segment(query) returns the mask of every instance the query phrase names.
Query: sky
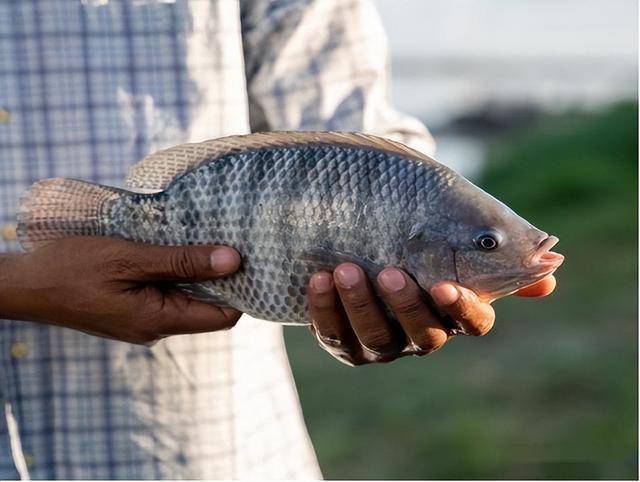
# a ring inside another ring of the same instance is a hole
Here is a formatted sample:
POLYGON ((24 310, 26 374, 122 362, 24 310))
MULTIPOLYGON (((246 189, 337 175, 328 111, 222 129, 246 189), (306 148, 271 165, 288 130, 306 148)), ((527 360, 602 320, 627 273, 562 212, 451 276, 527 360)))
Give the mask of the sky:
POLYGON ((574 108, 589 109, 637 95, 638 9, 636 0, 374 0, 388 35, 392 61, 392 99, 398 109, 420 118, 436 134, 437 158, 471 178, 481 169, 484 148, 481 140, 447 134, 446 125, 455 117, 480 109, 529 105, 552 111, 574 108))
POLYGON ((569 56, 591 57, 604 56, 633 62, 637 57, 637 33, 638 9, 636 0, 375 0, 389 36, 393 50, 401 55, 427 56, 467 56, 471 55, 504 57, 519 56, 531 57, 540 56, 564 57, 569 56))
POLYGON ((534 104, 549 109, 595 106, 634 96, 637 92, 638 8, 636 0, 374 0, 388 35, 392 58, 393 98, 398 108, 423 118, 429 125, 446 123, 451 117, 491 103, 514 104, 534 104))

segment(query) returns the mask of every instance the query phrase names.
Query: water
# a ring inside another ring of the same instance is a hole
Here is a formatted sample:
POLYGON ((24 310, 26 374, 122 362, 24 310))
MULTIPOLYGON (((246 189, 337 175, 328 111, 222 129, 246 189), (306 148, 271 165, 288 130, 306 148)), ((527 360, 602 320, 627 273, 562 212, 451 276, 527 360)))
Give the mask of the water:
POLYGON ((510 106, 529 105, 544 111, 559 111, 570 108, 590 109, 622 99, 637 97, 637 29, 638 8, 635 0, 539 0, 535 2, 518 0, 375 0, 389 38, 392 62, 392 90, 394 103, 401 110, 422 119, 434 133, 438 149, 436 157, 471 178, 481 170, 484 146, 481 138, 457 136, 448 126, 459 116, 493 105, 506 109, 510 106))
POLYGON ((486 149, 485 142, 477 137, 456 135, 443 134, 437 137, 437 149, 435 159, 444 164, 471 180, 476 179, 481 172, 483 165, 486 149))

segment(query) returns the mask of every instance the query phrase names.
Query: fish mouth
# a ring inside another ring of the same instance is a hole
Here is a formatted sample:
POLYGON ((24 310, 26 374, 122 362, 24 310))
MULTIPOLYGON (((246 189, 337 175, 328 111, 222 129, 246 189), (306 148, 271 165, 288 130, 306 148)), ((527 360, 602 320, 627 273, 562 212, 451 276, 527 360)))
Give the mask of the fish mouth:
POLYGON ((550 275, 564 262, 564 256, 558 253, 550 251, 559 241, 558 237, 545 235, 533 252, 523 263, 523 269, 521 268, 498 274, 492 274, 478 275, 474 277, 471 284, 482 284, 489 281, 492 287, 484 293, 479 289, 478 294, 483 300, 492 301, 514 293, 523 288, 529 286, 550 275))
POLYGON ((551 251, 550 251, 560 240, 555 236, 546 236, 539 244, 530 257, 524 263, 525 267, 535 272, 539 275, 546 275, 550 274, 558 268, 563 263, 564 259, 564 255, 551 251))

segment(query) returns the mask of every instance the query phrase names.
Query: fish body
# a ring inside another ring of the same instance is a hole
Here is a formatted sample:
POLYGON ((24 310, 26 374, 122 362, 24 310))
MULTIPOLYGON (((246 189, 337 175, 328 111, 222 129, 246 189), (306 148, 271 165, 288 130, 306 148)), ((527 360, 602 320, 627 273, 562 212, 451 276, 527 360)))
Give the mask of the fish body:
POLYGON ((19 221, 19 236, 27 250, 64 235, 81 234, 117 237, 140 242, 164 245, 223 244, 236 248, 244 258, 240 271, 230 277, 181 287, 195 297, 229 305, 258 318, 292 324, 309 324, 304 290, 313 272, 331 269, 344 260, 356 262, 373 278, 385 265, 404 267, 425 290, 441 279, 461 282, 494 299, 534 282, 558 267, 558 255, 549 252, 550 238, 483 191, 443 165, 400 144, 363 134, 319 133, 269 133, 235 137, 179 146, 150 155, 131 171, 127 184, 133 192, 66 179, 47 180, 34 185, 23 204, 19 221), (509 239, 500 259, 478 247, 478 236, 488 235, 509 239), (553 263, 539 265, 543 256, 553 263), (546 242, 543 254, 539 247, 546 242))

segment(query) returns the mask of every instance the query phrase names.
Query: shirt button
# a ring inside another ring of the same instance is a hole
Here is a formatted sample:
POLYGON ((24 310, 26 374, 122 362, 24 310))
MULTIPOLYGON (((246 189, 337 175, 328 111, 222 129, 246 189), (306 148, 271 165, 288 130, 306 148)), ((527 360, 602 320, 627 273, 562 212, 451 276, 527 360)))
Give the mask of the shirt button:
POLYGON ((26 357, 28 353, 28 347, 26 343, 22 342, 16 342, 12 344, 11 349, 11 354, 13 357, 18 359, 26 357))
POLYGON ((24 460, 27 467, 28 468, 32 468, 35 466, 36 460, 34 455, 30 454, 24 454, 24 460))
POLYGON ((11 115, 9 110, 5 108, 0 108, 0 124, 8 124, 10 120, 11 115))
POLYGON ((0 231, 4 240, 9 241, 13 241, 17 239, 16 228, 17 227, 13 224, 4 224, 0 229, 0 231))

